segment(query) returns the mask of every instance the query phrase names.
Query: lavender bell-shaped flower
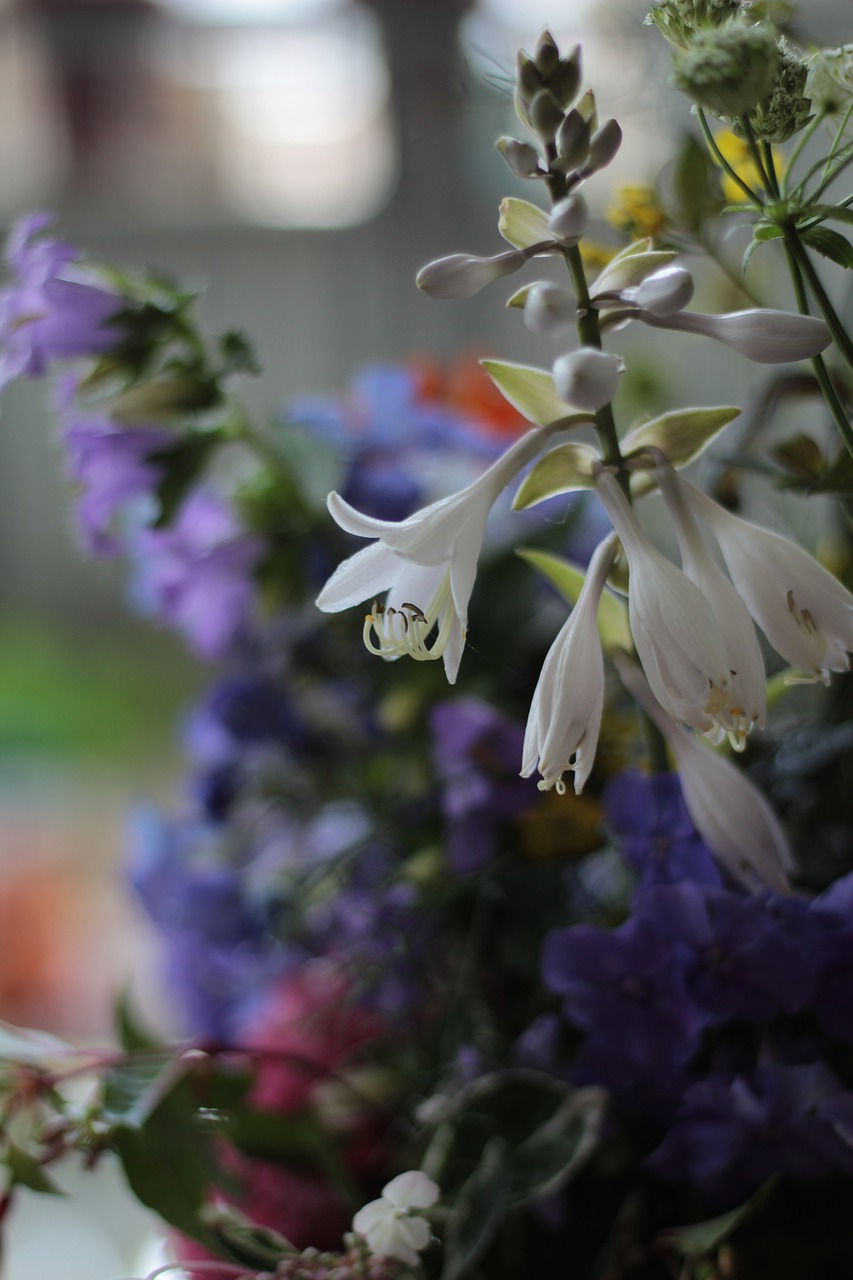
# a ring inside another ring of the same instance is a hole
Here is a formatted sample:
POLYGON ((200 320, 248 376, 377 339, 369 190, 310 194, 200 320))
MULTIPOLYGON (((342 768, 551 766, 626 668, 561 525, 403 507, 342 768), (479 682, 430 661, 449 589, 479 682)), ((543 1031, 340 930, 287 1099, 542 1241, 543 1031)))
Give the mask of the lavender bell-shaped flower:
POLYGON ((529 777, 538 769, 541 775, 539 789, 544 790, 554 787, 560 795, 567 790, 561 776, 565 771, 574 771, 574 792, 581 793, 592 768, 600 729, 604 694, 604 667, 597 623, 598 604, 617 548, 612 535, 598 546, 592 558, 578 600, 546 656, 531 704, 523 746, 522 777, 529 777))
POLYGON ((853 596, 840 582, 803 549, 790 540, 735 516, 687 481, 682 481, 683 492, 695 511, 709 525, 718 542, 736 589, 772 646, 788 662, 810 678, 828 683, 831 672, 849 669, 849 652, 853 651, 853 596))
POLYGON ((693 582, 653 546, 612 473, 601 471, 595 485, 621 539, 629 564, 629 621, 637 652, 655 697, 673 717, 705 733, 720 728, 725 731, 731 722, 732 696, 730 666, 724 642, 713 609, 693 582))
POLYGON ((535 457, 548 435, 548 428, 538 428, 522 437, 473 483, 460 492, 424 508, 401 522, 385 521, 361 514, 333 491, 328 498, 328 508, 339 526, 352 535, 376 540, 343 562, 325 585, 315 603, 324 612, 339 612, 388 591, 384 605, 374 604, 364 623, 364 641, 370 650, 389 661, 407 655, 422 661, 442 658, 449 683, 455 682, 466 638, 468 603, 472 592, 487 518, 496 498, 522 467, 535 457))

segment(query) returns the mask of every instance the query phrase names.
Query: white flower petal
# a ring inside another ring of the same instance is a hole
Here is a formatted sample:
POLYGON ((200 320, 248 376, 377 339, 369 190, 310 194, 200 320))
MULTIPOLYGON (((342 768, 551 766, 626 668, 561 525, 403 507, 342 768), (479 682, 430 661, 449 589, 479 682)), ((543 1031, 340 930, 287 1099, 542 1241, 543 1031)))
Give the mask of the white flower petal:
POLYGON ((338 612, 370 599, 391 589, 406 565, 394 552, 388 550, 381 541, 360 550, 339 565, 318 596, 316 602, 318 608, 325 612, 338 612))
POLYGON ((768 309, 752 309, 723 315, 709 315, 693 312, 680 312, 674 315, 662 316, 643 311, 635 317, 650 326, 693 333, 720 341, 754 362, 772 364, 789 362, 815 356, 824 350, 833 339, 824 322, 818 318, 768 309))
POLYGON ((440 1190, 436 1183, 420 1170, 411 1170, 398 1175, 383 1188, 382 1197, 398 1208, 426 1209, 435 1204, 440 1197, 440 1190))

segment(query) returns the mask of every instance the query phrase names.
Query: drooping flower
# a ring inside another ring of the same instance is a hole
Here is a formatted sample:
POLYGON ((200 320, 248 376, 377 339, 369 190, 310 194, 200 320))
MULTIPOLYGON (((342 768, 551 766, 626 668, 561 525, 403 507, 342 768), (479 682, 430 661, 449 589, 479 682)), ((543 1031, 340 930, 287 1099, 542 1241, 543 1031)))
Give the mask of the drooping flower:
POLYGON ((766 364, 786 363, 816 356, 830 345, 832 337, 825 323, 819 318, 764 308, 717 315, 683 311, 664 315, 648 310, 638 310, 635 318, 652 327, 697 334, 721 342, 754 362, 766 364))
POLYGON ((725 510, 696 487, 685 481, 682 490, 697 513, 707 522, 717 540, 735 586, 756 622, 783 658, 811 678, 828 683, 830 672, 849 669, 849 652, 853 650, 853 595, 809 554, 790 540, 746 521, 725 510))
POLYGON ((498 279, 517 270, 525 264, 527 256, 523 251, 512 249, 490 258, 461 253, 455 254, 430 262, 421 269, 416 278, 417 287, 429 296, 439 299, 466 299, 474 296, 489 284, 498 279))
POLYGON ((726 712, 718 720, 719 735, 726 733, 735 750, 742 750, 748 734, 754 725, 763 726, 766 712, 766 685, 763 661, 754 627, 741 597, 710 556, 702 540, 688 505, 684 485, 675 471, 661 456, 656 467, 662 492, 675 524, 684 572, 698 587, 711 606, 719 625, 729 666, 731 694, 726 712))
POLYGON ((362 1207, 353 1218, 353 1230, 365 1237, 372 1252, 378 1256, 392 1256, 412 1266, 418 1262, 418 1255, 430 1244, 431 1234, 429 1223, 421 1213, 436 1203, 441 1189, 421 1171, 408 1171, 397 1176, 383 1188, 381 1197, 362 1207))
POLYGON ((578 600, 546 656, 531 704, 523 746, 521 776, 528 777, 538 769, 541 775, 540 790, 555 787, 559 794, 565 793, 564 771, 573 770, 575 793, 581 793, 592 768, 600 727, 604 694, 604 667, 597 623, 598 604, 615 554, 615 540, 611 537, 600 544, 592 559, 578 600))
POLYGON ((329 511, 342 529, 356 536, 377 540, 340 564, 315 601, 324 612, 339 612, 388 591, 385 604, 375 603, 365 619, 364 638, 368 649, 390 661, 407 654, 421 661, 442 658, 449 683, 455 682, 466 638, 468 604, 473 587, 488 514, 498 495, 523 466, 539 452, 549 429, 530 430, 465 490, 434 503, 399 523, 364 516, 333 491, 328 498, 329 511))
POLYGON ((24 219, 14 227, 7 244, 6 259, 15 280, 0 292, 0 388, 18 376, 42 377, 52 361, 100 354, 116 346, 122 337, 121 330, 108 322, 124 308, 122 297, 94 282, 92 276, 74 265, 80 254, 72 246, 41 234, 53 219, 50 214, 36 213, 24 219))
POLYGON ((729 658, 713 609, 693 582, 653 546, 613 475, 603 470, 597 480, 597 490, 621 539, 629 564, 629 621, 635 645, 654 696, 672 716, 704 733, 731 723, 732 694, 729 658))
POLYGON ((584 347, 558 358, 553 364, 553 374, 555 387, 559 396, 569 404, 579 409, 595 412, 613 399, 617 392, 623 365, 617 357, 590 347, 584 347))
POLYGON ((674 723, 662 709, 636 665, 618 654, 614 658, 624 684, 660 730, 675 758, 686 806, 696 828, 711 851, 735 879, 752 888, 755 878, 782 893, 788 890, 787 871, 792 867, 792 858, 785 834, 770 805, 744 773, 721 755, 705 746, 674 723))

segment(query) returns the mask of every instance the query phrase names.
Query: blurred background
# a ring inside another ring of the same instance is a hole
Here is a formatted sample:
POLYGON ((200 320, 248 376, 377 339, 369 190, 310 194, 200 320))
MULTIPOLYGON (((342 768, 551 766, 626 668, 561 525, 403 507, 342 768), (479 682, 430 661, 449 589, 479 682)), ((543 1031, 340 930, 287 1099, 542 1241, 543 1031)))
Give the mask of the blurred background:
MULTIPOLYGON (((0 8, 0 223, 8 226, 30 208, 55 209, 60 234, 98 260, 156 268, 205 292, 204 313, 211 331, 242 326, 257 342, 265 376, 247 383, 242 397, 258 419, 283 409, 289 397, 340 392, 364 363, 493 355, 544 362, 541 346, 491 290, 464 304, 444 305, 419 295, 412 278, 423 261, 456 250, 499 252, 496 209, 502 194, 537 195, 510 174, 492 146, 496 136, 517 130, 509 89, 515 50, 548 24, 561 43, 583 42, 586 83, 595 86, 601 114, 619 118, 625 135, 620 155, 588 191, 604 240, 619 243, 601 217, 621 183, 653 183, 689 122, 686 106, 668 86, 667 48, 643 20, 647 0, 7 0, 0 8)), ((120 883, 123 816, 135 797, 169 797, 178 768, 175 726, 206 674, 172 635, 156 632, 125 607, 125 566, 83 559, 71 530, 70 501, 53 435, 49 386, 21 381, 7 389, 0 407, 0 937, 0 1017, 97 1039, 108 1034, 112 998, 130 955, 146 945, 120 883)), ((660 411, 717 374, 682 363, 662 374, 643 362, 645 334, 624 340, 649 408, 660 411)), ((797 17, 805 40, 843 40, 843 17, 833 0, 812 0, 797 17)), ((748 387, 749 367, 729 360, 726 374, 748 387)), ((718 280, 702 304, 731 306, 718 280)))

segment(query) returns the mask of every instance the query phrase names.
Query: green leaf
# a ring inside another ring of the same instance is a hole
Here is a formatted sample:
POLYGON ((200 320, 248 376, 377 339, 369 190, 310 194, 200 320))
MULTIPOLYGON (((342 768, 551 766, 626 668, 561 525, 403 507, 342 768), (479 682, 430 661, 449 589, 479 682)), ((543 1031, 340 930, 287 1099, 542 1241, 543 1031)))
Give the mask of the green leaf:
POLYGON ((506 1144, 496 1135, 486 1142, 480 1162, 454 1198, 443 1241, 444 1265, 440 1280, 461 1280, 490 1246, 507 1211, 506 1190, 508 1155, 506 1144))
POLYGON ((100 1118, 110 1125, 140 1128, 163 1099, 188 1070, 187 1064, 171 1050, 163 1049, 138 1056, 130 1056, 105 1074, 103 1080, 100 1118))
POLYGON ((672 261, 677 255, 675 251, 655 250, 648 250, 642 247, 645 242, 640 242, 641 246, 639 251, 632 245, 633 252, 624 252, 618 255, 606 266, 595 281, 590 287, 590 294, 594 297, 605 292, 620 292, 626 288, 637 286, 650 275, 672 261))
POLYGON ((528 295, 534 286, 533 283, 528 283, 519 288, 506 302, 507 309, 514 308, 523 308, 526 303, 528 295))
POLYGON ((500 203, 498 228, 501 235, 508 243, 519 249, 526 249, 536 244, 553 239, 548 227, 548 215, 543 210, 529 202, 515 197, 506 197, 500 203))
POLYGON ((776 1179, 769 1179, 748 1201, 732 1210, 712 1219, 667 1231, 657 1237, 658 1242, 669 1247, 685 1257, 701 1257, 715 1252, 745 1222, 765 1207, 776 1186, 776 1179))
MULTIPOLYGON (((853 225, 853 208, 846 206, 836 206, 825 204, 818 204, 809 208, 804 215, 808 222, 815 216, 821 220, 828 220, 839 221, 849 225, 853 225)), ((801 235, 808 229, 808 227, 801 227, 801 235)))
POLYGON ((718 208, 720 203, 719 184, 716 168, 711 163, 706 150, 692 134, 687 134, 676 156, 673 172, 673 189, 677 204, 679 223, 694 233, 699 232, 710 214, 718 208))
POLYGON ((65 1194, 46 1173, 43 1167, 32 1156, 10 1142, 5 1151, 3 1162, 9 1170, 11 1186, 18 1185, 26 1187, 35 1192, 57 1195, 65 1194))
MULTIPOLYGON (((327 495, 331 490, 340 488, 344 480, 347 464, 341 453, 329 447, 327 442, 319 439, 309 426, 298 423, 274 422, 270 428, 269 439, 284 468, 291 473, 302 501, 311 509, 318 510, 325 509, 327 495)), ((279 500, 273 503, 280 519, 280 480, 277 476, 273 493, 279 500)))
POLYGON ((853 268, 853 245, 841 235, 823 226, 806 229, 800 233, 802 241, 824 257, 848 269, 853 268))
MULTIPOLYGON (((480 362, 507 401, 532 423, 542 426, 570 417, 572 409, 556 393, 552 376, 549 371, 514 363, 485 359, 480 362)), ((584 415, 581 420, 590 421, 589 415, 584 415)))
POLYGON ((584 444, 566 443, 551 450, 535 464, 522 481, 513 501, 513 509, 520 510, 526 509, 552 496, 593 487, 596 467, 600 467, 600 456, 593 447, 584 444))
POLYGON ((189 432, 172 448, 150 455, 151 462, 164 468, 164 473, 156 492, 159 508, 159 513, 154 528, 162 528, 171 524, 190 489, 195 485, 216 449, 222 444, 223 436, 218 430, 199 432, 189 432))
MULTIPOLYGON (((579 596, 585 577, 585 570, 564 558, 552 553, 530 548, 517 549, 517 554, 529 563, 549 581, 570 603, 575 604, 579 596)), ((599 602, 597 617, 599 635, 605 650, 620 649, 630 651, 633 643, 629 626, 627 607, 622 601, 608 591, 604 591, 599 602)))
POLYGON ((141 1050, 153 1050, 163 1047, 149 1033, 142 1029, 130 1007, 129 995, 125 991, 119 998, 116 1005, 115 1016, 116 1029, 120 1046, 129 1053, 141 1050))
MULTIPOLYGON (((707 408, 694 407, 669 412, 631 430, 621 442, 622 454, 627 455, 651 446, 661 450, 673 466, 682 466, 699 455, 716 435, 740 415, 741 410, 733 405, 707 408)), ((637 472, 631 476, 631 490, 636 497, 654 490, 657 484, 651 472, 637 472)))
POLYGON ((823 478, 827 470, 827 463, 822 451, 815 441, 804 433, 800 434, 777 445, 772 451, 772 456, 775 462, 790 475, 808 485, 823 478))
POLYGON ((225 377, 237 373, 259 374, 261 369, 255 349, 250 339, 239 330, 230 330, 221 336, 219 340, 222 361, 218 376, 225 377))
POLYGON ((782 238, 783 234, 781 227, 774 223, 770 223, 758 222, 753 229, 753 237, 756 242, 763 243, 775 239, 782 238))
POLYGON ((8 1060, 13 1062, 49 1065, 57 1061, 65 1061, 80 1055, 80 1051, 72 1046, 45 1032, 26 1028, 20 1028, 6 1022, 0 1021, 0 1060, 8 1060))

